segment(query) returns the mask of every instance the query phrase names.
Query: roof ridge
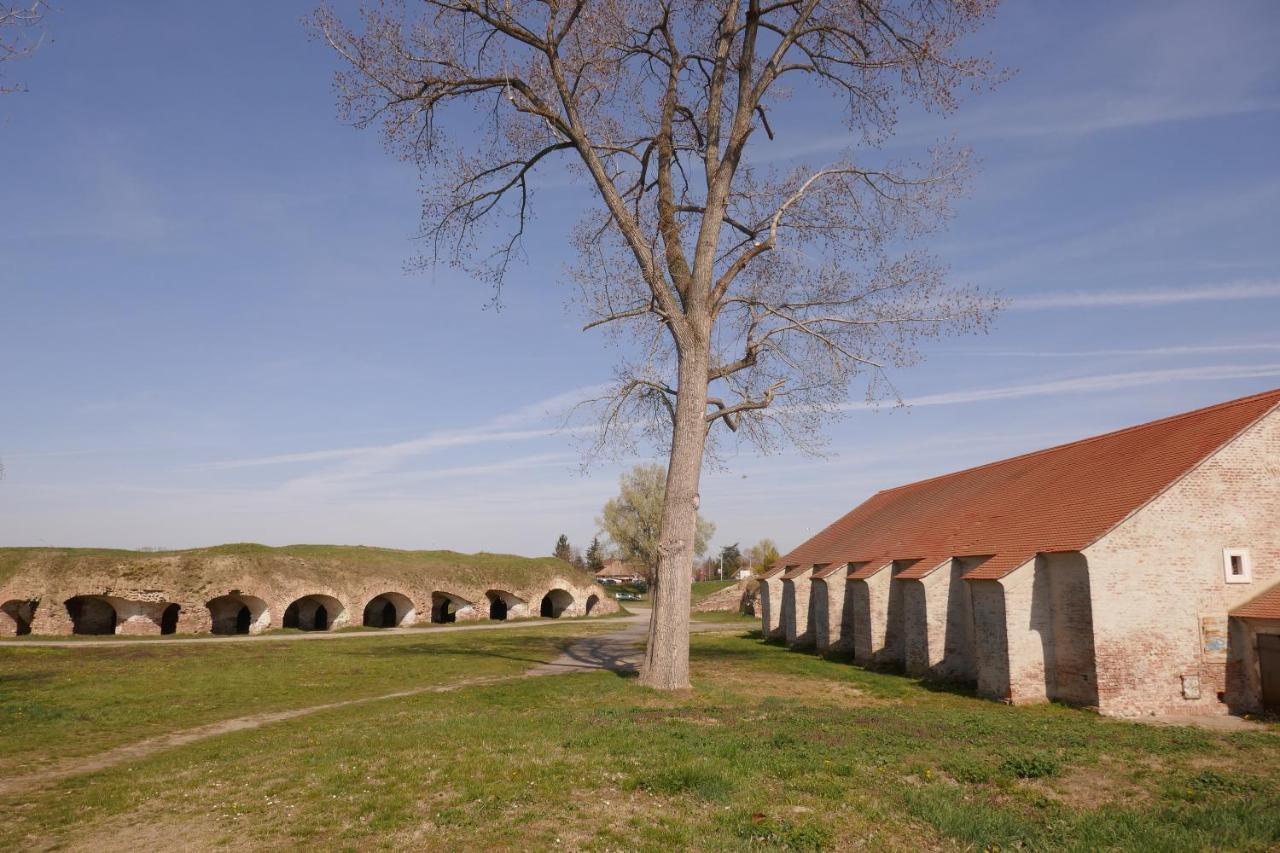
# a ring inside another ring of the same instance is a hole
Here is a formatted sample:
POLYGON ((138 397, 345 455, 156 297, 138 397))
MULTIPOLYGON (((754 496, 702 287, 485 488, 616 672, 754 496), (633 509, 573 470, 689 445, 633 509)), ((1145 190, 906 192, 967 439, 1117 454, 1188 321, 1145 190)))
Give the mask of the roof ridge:
POLYGON ((937 475, 875 492, 872 496, 897 492, 905 489, 1003 464, 1031 458, 1059 451, 1067 448, 1080 446, 1139 430, 1198 416, 1202 416, 1218 410, 1253 402, 1272 395, 1280 405, 1280 388, 1264 392, 1161 418, 1044 448, 937 475))

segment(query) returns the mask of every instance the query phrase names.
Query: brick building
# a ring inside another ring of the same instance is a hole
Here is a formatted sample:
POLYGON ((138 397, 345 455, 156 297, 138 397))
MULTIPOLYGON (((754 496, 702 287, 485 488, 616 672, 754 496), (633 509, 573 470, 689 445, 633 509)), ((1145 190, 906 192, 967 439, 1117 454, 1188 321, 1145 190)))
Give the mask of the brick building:
POLYGON ((1052 700, 1090 706, 1112 715, 1249 712, 1280 707, 1280 389, 878 493, 780 559, 761 585, 762 622, 766 635, 795 646, 851 655, 858 664, 893 666, 917 677, 973 683, 981 695, 1019 703, 1052 700))

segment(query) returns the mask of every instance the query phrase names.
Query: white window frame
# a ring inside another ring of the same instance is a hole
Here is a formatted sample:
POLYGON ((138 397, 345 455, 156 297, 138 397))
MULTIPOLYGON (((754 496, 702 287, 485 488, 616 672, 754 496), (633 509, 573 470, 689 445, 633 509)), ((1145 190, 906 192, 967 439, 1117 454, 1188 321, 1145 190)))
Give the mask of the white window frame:
POLYGON ((1239 584, 1252 583, 1252 567, 1250 554, 1248 548, 1228 548, 1223 550, 1223 567, 1225 582, 1229 584, 1239 584), (1239 557, 1244 573, 1240 575, 1232 575, 1232 557, 1239 557))

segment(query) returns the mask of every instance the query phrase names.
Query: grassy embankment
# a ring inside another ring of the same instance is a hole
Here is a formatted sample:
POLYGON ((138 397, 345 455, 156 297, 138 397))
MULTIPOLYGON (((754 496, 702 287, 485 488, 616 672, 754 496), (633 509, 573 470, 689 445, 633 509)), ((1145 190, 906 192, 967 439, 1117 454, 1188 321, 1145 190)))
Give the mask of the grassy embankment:
POLYGON ((499 581, 513 588, 535 586, 557 576, 585 586, 594 580, 586 573, 552 557, 535 558, 489 553, 464 554, 450 551, 402 550, 361 546, 299 545, 272 547, 250 543, 239 543, 196 549, 151 552, 105 549, 57 548, 0 548, 0 584, 19 574, 58 584, 97 574, 180 589, 215 588, 226 578, 256 577, 268 588, 275 579, 294 580, 301 575, 315 581, 339 585, 356 573, 368 573, 389 581, 419 582, 426 577, 439 584, 484 587, 499 581))
MULTIPOLYGON (((595 673, 525 680, 343 709, 209 740, 140 761, 128 769, 70 781, 1 802, 0 840, 10 846, 163 843, 169 846, 358 849, 485 847, 624 849, 997 849, 1275 849, 1280 841, 1280 735, 1273 731, 1220 734, 1193 729, 1141 726, 1058 706, 1015 708, 763 644, 751 635, 694 636, 695 690, 676 694, 651 693, 613 674, 595 673)), ((356 655, 348 642, 301 643, 298 653, 333 655, 313 663, 334 678, 404 679, 410 661, 433 662, 435 678, 481 666, 507 667, 506 649, 475 650, 472 642, 509 642, 515 638, 455 634, 407 644, 373 640, 356 655), (431 642, 430 654, 412 647, 431 642)), ((84 670, 25 667, 48 675, 9 685, 11 699, 35 688, 59 708, 66 733, 102 709, 90 686, 80 695, 59 692, 98 670, 86 656, 84 670)), ((261 659, 240 665, 220 657, 220 676, 191 694, 220 691, 247 703, 271 679, 259 677, 261 659)), ((144 657, 133 663, 139 685, 166 662, 144 657)), ((99 675, 97 689, 124 698, 99 675)), ((195 645, 195 657, 222 650, 195 645)))

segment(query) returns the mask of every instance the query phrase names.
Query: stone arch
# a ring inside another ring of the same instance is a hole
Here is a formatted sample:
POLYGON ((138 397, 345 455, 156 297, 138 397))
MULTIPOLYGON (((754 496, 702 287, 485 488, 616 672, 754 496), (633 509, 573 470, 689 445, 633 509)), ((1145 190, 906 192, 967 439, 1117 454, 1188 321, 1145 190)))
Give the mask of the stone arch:
POLYGON ((437 624, 451 623, 457 621, 458 613, 462 610, 471 607, 471 603, 457 595, 441 591, 434 591, 432 597, 431 622, 437 624))
POLYGON ((345 624, 345 609, 339 600, 331 596, 322 594, 308 594, 291 603, 286 610, 282 621, 285 628, 296 628, 306 631, 327 631, 345 624))
POLYGON ((558 587, 549 591, 542 599, 540 605, 540 616, 546 618, 559 618, 574 602, 573 596, 567 591, 558 587))
POLYGON ((490 589, 485 594, 489 604, 489 619, 499 621, 527 615, 527 602, 506 590, 490 589))
POLYGON ((181 610, 181 606, 176 603, 169 603, 164 609, 161 614, 160 621, 160 633, 163 635, 176 633, 181 610))
POLYGON ((107 596, 78 595, 66 600, 65 606, 73 624, 73 634, 88 635, 111 635, 116 633, 119 620, 117 609, 107 596))
POLYGON ((412 602, 406 595, 394 592, 385 592, 373 597, 366 605, 363 612, 362 624, 367 627, 388 628, 408 626, 414 624, 416 612, 412 602))
POLYGON ((14 599, 6 602, 0 606, 0 635, 12 635, 23 636, 31 633, 31 626, 35 611, 39 601, 23 600, 14 599))
POLYGON ((259 598, 234 591, 229 594, 215 598, 206 603, 211 619, 211 632, 220 635, 247 634, 258 633, 269 627, 270 615, 266 602, 259 598))
POLYGON ((587 599, 585 605, 585 615, 591 615, 600 602, 599 596, 595 594, 591 594, 587 599))

